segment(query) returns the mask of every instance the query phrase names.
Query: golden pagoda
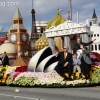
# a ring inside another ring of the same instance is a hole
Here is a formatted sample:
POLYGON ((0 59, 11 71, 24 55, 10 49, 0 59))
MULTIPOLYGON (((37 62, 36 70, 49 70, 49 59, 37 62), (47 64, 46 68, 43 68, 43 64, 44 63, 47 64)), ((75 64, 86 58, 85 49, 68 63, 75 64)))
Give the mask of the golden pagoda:
POLYGON ((48 39, 45 35, 44 32, 41 37, 36 41, 34 45, 35 45, 36 51, 38 51, 49 45, 48 39))

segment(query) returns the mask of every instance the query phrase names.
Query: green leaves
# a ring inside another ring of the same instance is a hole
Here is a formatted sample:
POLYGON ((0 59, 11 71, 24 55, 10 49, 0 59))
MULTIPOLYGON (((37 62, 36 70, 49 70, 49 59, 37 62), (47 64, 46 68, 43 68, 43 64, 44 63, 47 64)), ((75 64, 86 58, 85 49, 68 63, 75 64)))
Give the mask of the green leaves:
POLYGON ((100 69, 96 68, 98 69, 93 70, 93 76, 90 81, 92 85, 93 84, 97 84, 100 83, 100 69))
POLYGON ((13 83, 13 76, 9 76, 7 80, 6 81, 7 86, 8 85, 12 85, 13 83))
POLYGON ((13 76, 9 76, 6 82, 7 85, 11 85, 22 86, 34 86, 36 84, 34 83, 36 79, 32 77, 23 77, 25 76, 20 77, 15 81, 13 81, 13 76))

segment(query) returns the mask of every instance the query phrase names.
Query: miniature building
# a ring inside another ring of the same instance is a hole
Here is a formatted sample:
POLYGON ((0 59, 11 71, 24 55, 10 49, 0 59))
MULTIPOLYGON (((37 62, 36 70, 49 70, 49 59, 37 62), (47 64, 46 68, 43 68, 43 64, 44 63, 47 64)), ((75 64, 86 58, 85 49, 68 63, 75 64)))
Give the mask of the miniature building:
MULTIPOLYGON (((48 23, 47 28, 48 30, 51 26, 51 28, 55 26, 57 26, 65 22, 66 21, 61 15, 58 9, 58 12, 53 20, 52 20, 48 23)), ((57 44, 55 44, 61 52, 63 45, 63 41, 61 37, 54 37, 55 43, 57 44)))
POLYGON ((39 40, 39 34, 37 34, 36 22, 35 17, 35 10, 33 8, 31 12, 32 14, 32 22, 31 35, 30 39, 31 51, 31 55, 34 55, 36 53, 36 49, 34 45, 34 43, 35 43, 38 38, 39 40))
POLYGON ((0 46, 0 56, 2 56, 2 53, 6 52, 8 56, 10 61, 9 62, 10 65, 13 63, 16 58, 17 54, 17 50, 16 46, 11 43, 7 40, 0 46))
POLYGON ((45 31, 48 23, 48 21, 36 21, 36 23, 37 35, 38 33, 40 38, 41 37, 43 32, 45 31))
POLYGON ((8 34, 8 40, 15 45, 18 51, 18 55, 19 57, 21 52, 24 57, 24 52, 28 51, 29 39, 29 35, 26 29, 23 24, 23 19, 18 8, 17 7, 15 14, 13 18, 13 24, 11 28, 9 29, 8 34))
POLYGON ((95 12, 95 8, 93 13, 92 20, 92 25, 90 27, 90 31, 91 31, 89 35, 87 36, 89 36, 89 40, 91 40, 96 39, 96 40, 92 45, 91 44, 89 48, 90 50, 91 51, 100 53, 100 26, 99 26, 97 17, 95 12))

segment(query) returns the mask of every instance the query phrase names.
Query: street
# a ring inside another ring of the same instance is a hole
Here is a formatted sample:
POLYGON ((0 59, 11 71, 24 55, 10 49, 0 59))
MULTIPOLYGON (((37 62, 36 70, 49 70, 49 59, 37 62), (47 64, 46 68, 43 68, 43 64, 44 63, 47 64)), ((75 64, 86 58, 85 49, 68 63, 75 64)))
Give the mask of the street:
POLYGON ((20 87, 14 87, 4 86, 0 86, 0 100, 100 100, 100 87, 93 87, 77 88, 40 88, 28 87, 30 88, 26 87, 28 88, 20 87), (20 92, 15 92, 16 89, 20 90, 18 91, 20 92))

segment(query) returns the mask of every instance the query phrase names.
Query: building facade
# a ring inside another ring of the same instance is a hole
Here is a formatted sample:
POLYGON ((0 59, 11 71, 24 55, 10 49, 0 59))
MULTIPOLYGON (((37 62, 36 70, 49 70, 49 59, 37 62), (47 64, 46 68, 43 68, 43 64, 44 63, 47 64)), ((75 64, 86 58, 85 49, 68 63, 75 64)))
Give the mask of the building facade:
POLYGON ((40 38, 42 34, 44 31, 45 31, 48 24, 48 21, 36 21, 37 35, 38 33, 40 38))
MULTIPOLYGON (((96 41, 95 42, 89 46, 90 51, 92 51, 92 52, 97 52, 100 53, 100 21, 98 21, 96 13, 95 13, 95 9, 94 10, 92 18, 89 23, 90 24, 90 33, 88 35, 90 41, 96 39, 96 41)), ((87 21, 86 22, 87 22, 87 21)), ((88 24, 88 23, 87 23, 88 24)))

